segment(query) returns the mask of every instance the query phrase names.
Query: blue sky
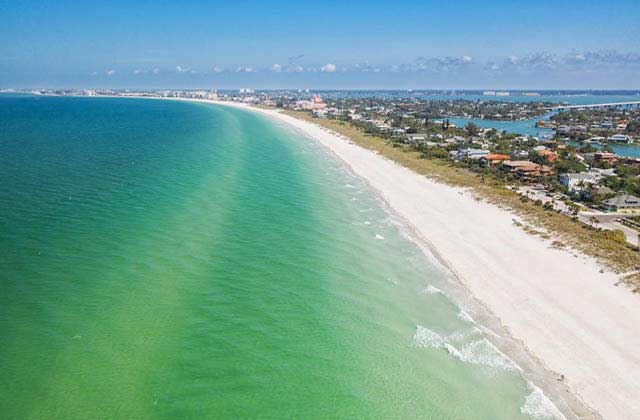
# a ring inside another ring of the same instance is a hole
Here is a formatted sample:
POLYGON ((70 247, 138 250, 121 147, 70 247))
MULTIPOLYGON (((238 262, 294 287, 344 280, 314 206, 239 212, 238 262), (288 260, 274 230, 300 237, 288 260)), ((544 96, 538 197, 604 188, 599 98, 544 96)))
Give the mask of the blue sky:
POLYGON ((0 0, 0 87, 23 87, 282 88, 590 88, 625 89, 640 88, 640 0, 598 1, 369 1, 309 2, 299 1, 258 2, 134 1, 87 2, 62 0, 49 2, 0 0))

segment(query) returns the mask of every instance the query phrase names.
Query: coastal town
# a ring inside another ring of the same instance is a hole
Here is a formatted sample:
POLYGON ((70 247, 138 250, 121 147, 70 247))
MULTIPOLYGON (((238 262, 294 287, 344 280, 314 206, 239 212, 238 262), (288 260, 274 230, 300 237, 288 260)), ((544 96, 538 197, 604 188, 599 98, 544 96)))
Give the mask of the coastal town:
POLYGON ((304 90, 292 91, 259 91, 244 89, 234 91, 192 90, 133 91, 132 90, 79 90, 33 91, 29 93, 48 95, 149 97, 228 101, 307 114, 312 118, 332 120, 355 127, 367 135, 379 138, 396 146, 419 152, 424 159, 437 160, 452 166, 467 169, 483 179, 491 179, 518 193, 523 200, 528 200, 545 209, 563 214, 592 228, 614 231, 631 246, 640 246, 640 159, 616 154, 611 145, 640 143, 640 108, 636 106, 601 109, 578 109, 561 112, 549 112, 554 107, 562 104, 547 101, 532 92, 519 94, 533 97, 526 101, 503 101, 508 92, 482 91, 474 101, 463 95, 445 95, 435 100, 422 93, 409 92, 402 95, 392 92, 353 93, 341 91, 316 93, 304 90), (474 121, 510 121, 533 120, 536 126, 548 130, 549 134, 542 138, 490 128, 481 128, 474 121), (470 119, 465 125, 456 125, 451 119, 470 119))
POLYGON ((639 107, 608 110, 580 110, 556 113, 546 120, 540 119, 537 125, 554 131, 546 139, 480 127, 472 122, 457 127, 449 118, 472 118, 492 120, 517 120, 543 117, 553 104, 546 102, 499 102, 492 98, 484 101, 456 100, 429 100, 386 98, 341 98, 325 100, 319 94, 303 100, 293 95, 249 94, 227 95, 223 99, 308 113, 318 119, 332 119, 353 125, 367 134, 420 152, 423 158, 443 161, 451 165, 465 168, 483 177, 489 177, 518 192, 524 200, 530 200, 547 210, 562 213, 593 228, 617 231, 630 245, 637 246, 640 240, 640 159, 617 155, 610 144, 623 143, 628 144, 640 141, 640 111, 639 107))
POLYGON ((255 419, 640 420, 640 39, 640 0, 609 2, 489 1, 319 2, 145 2, 3 1, 0 70, 1 283, 0 304, 0 419, 255 419))

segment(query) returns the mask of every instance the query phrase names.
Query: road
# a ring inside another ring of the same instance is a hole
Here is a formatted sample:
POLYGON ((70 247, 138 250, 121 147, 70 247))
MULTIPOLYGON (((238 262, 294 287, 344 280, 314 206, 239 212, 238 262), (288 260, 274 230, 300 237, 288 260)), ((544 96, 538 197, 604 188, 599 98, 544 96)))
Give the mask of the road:
MULTIPOLYGON (((578 219, 582 222, 590 226, 594 225, 597 227, 608 230, 621 230, 625 235, 628 243, 635 245, 640 245, 640 231, 636 230, 621 223, 618 220, 628 215, 617 213, 607 213, 592 209, 576 203, 582 208, 578 214, 578 219), (594 217, 598 222, 594 224, 594 217)), ((557 193, 555 194, 547 193, 547 191, 528 186, 517 189, 519 193, 524 195, 534 201, 540 199, 542 203, 553 202, 554 209, 566 213, 570 213, 568 206, 560 200, 563 196, 557 193)))

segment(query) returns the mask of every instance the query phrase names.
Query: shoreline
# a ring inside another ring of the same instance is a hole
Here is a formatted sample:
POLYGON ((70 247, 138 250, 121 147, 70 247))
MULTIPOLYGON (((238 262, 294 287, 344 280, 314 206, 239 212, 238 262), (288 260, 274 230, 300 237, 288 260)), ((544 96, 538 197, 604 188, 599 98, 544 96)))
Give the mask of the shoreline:
POLYGON ((632 333, 640 323, 640 299, 624 287, 615 287, 621 276, 604 270, 594 258, 582 255, 574 250, 553 248, 550 242, 526 233, 514 224, 522 219, 510 211, 478 199, 469 190, 444 184, 419 174, 324 127, 274 110, 253 107, 242 103, 208 100, 132 96, 131 98, 175 100, 232 107, 259 114, 296 131, 312 141, 317 141, 348 166, 353 174, 365 180, 393 213, 401 219, 408 235, 422 250, 425 255, 451 273, 452 298, 481 328, 485 328, 494 344, 520 367, 533 395, 541 391, 567 419, 597 419, 640 418, 640 405, 635 390, 640 389, 640 378, 632 373, 640 371, 640 356, 633 353, 640 345, 640 336, 632 333))
POLYGON ((412 238, 431 259, 435 259, 452 273, 461 287, 455 287, 455 299, 470 307, 473 319, 499 333, 498 345, 527 373, 522 375, 532 384, 536 383, 568 418, 600 418, 611 419, 640 417, 640 404, 635 393, 640 387, 640 378, 632 373, 640 371, 640 356, 633 355, 633 349, 640 348, 640 337, 632 334, 640 323, 640 300, 624 287, 614 287, 620 276, 603 271, 595 259, 577 254, 573 251, 552 248, 548 242, 523 232, 512 223, 520 218, 506 210, 476 199, 470 192, 433 181, 353 143, 348 139, 323 127, 278 112, 230 102, 202 100, 200 102, 234 107, 261 114, 293 128, 325 146, 377 192, 393 212, 402 218, 412 238))

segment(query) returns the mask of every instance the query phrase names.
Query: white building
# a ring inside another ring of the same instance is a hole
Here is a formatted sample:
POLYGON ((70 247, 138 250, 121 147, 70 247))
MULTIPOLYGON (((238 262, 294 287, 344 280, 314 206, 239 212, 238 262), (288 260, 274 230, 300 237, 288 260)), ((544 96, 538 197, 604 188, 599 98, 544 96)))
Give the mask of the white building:
POLYGON ((621 134, 616 134, 607 138, 608 141, 614 142, 627 143, 631 143, 632 141, 631 137, 627 135, 621 134))
POLYGON ((594 173, 566 173, 560 175, 559 179, 561 184, 568 188, 571 191, 579 191, 583 190, 586 185, 596 185, 601 178, 600 174, 594 173))
POLYGON ((458 159, 470 159, 475 160, 480 159, 489 155, 489 151, 484 149, 474 149, 471 148, 467 149, 462 149, 458 151, 457 156, 458 159))

